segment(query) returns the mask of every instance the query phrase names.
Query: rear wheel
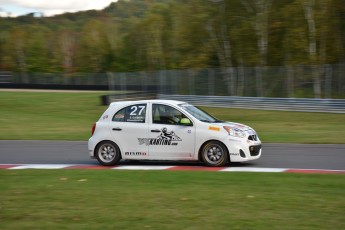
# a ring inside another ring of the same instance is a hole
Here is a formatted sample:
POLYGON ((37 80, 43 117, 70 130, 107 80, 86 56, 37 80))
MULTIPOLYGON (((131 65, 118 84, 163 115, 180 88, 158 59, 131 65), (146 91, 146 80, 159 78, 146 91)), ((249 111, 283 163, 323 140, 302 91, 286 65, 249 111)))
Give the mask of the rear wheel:
POLYGON ((100 164, 104 165, 105 166, 111 166, 115 165, 120 161, 121 157, 120 151, 118 146, 114 143, 110 141, 102 141, 97 147, 95 153, 96 157, 100 164))
POLYGON ((220 142, 216 141, 212 141, 208 143, 202 148, 201 155, 202 160, 207 166, 220 167, 218 166, 223 166, 227 163, 228 159, 228 152, 225 146, 220 142))

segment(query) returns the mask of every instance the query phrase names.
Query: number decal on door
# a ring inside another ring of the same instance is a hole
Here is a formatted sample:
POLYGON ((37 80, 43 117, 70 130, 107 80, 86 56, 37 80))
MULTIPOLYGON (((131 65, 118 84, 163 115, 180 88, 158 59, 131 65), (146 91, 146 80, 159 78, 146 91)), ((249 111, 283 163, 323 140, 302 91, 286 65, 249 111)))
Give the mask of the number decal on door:
POLYGON ((146 111, 146 104, 138 104, 136 105, 128 106, 118 111, 114 116, 112 120, 112 121, 119 122, 136 122, 145 123, 146 111))
POLYGON ((131 113, 130 114, 131 116, 135 116, 136 114, 136 112, 138 108, 137 106, 132 106, 131 109, 131 113))
POLYGON ((145 106, 133 106, 129 109, 131 109, 131 111, 130 115, 133 116, 141 116, 145 108, 145 106), (138 109, 138 107, 139 108, 139 112, 138 109), (137 112, 138 111, 138 114, 137 112))

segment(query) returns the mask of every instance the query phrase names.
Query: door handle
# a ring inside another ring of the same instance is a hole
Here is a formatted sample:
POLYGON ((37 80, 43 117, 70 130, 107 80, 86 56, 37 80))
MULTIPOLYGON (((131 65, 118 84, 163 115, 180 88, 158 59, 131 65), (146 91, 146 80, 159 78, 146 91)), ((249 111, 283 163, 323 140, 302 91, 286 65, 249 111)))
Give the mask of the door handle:
POLYGON ((150 131, 152 132, 161 132, 161 130, 157 129, 153 130, 150 131))
POLYGON ((121 131, 123 129, 119 128, 112 128, 113 131, 121 131))

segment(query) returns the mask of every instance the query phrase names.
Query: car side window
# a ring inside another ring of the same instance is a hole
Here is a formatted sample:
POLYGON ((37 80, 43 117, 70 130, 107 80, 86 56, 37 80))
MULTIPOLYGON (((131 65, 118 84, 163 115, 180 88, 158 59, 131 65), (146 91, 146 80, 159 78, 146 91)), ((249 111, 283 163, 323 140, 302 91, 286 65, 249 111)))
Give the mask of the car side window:
POLYGON ((170 106, 159 104, 153 104, 152 109, 152 120, 154 124, 169 124, 176 125, 180 124, 181 119, 184 118, 188 118, 187 116, 182 113, 178 110, 170 106))
POLYGON ((146 104, 135 104, 137 105, 132 105, 124 108, 115 113, 115 114, 113 117, 112 121, 117 122, 132 122, 145 123, 146 111, 146 104))

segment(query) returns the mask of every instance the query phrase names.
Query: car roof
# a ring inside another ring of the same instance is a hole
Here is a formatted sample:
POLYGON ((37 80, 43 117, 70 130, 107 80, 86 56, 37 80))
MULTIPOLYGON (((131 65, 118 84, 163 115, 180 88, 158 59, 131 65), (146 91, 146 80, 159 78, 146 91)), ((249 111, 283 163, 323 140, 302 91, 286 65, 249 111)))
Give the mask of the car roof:
POLYGON ((128 101, 121 101, 113 102, 108 106, 114 106, 126 104, 141 103, 164 103, 173 105, 177 105, 181 104, 186 103, 186 102, 174 100, 168 100, 156 99, 153 99, 149 100, 144 100, 128 101))

